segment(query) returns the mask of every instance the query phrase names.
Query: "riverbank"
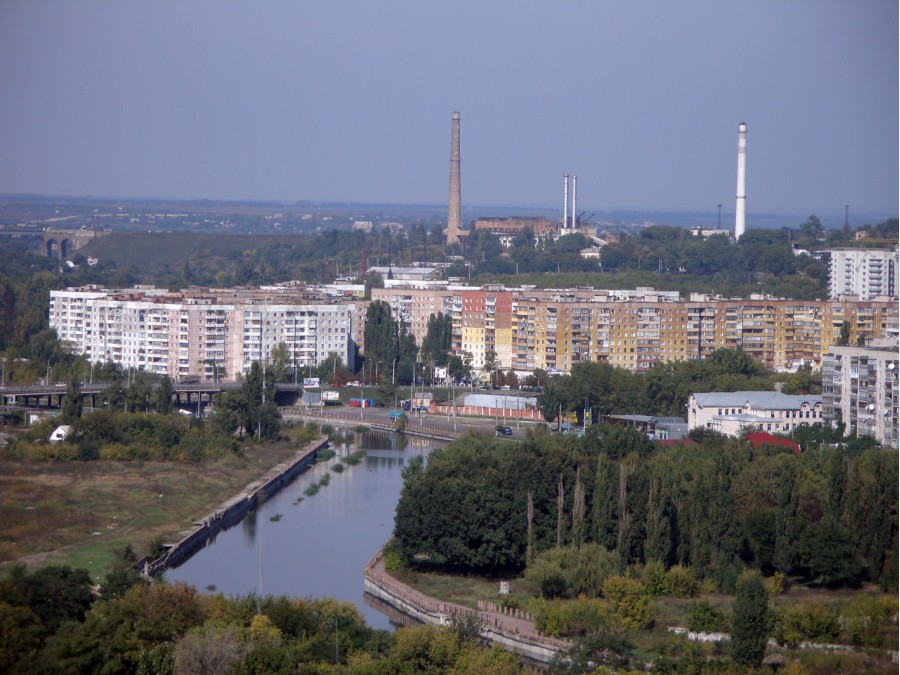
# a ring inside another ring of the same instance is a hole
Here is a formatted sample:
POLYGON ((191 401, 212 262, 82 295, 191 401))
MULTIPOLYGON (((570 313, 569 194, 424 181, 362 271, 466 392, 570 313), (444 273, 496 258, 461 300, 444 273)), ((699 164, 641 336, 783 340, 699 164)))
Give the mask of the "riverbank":
POLYGON ((510 651, 542 663, 549 663, 557 654, 573 647, 571 642, 544 635, 536 630, 532 618, 525 611, 506 608, 490 603, 480 602, 477 610, 429 597, 396 579, 386 571, 380 550, 365 567, 364 580, 366 592, 403 614, 423 623, 446 626, 450 625, 454 616, 475 616, 482 624, 481 637, 492 645, 496 644, 510 651))
POLYGON ((328 444, 328 437, 320 437, 308 443, 288 460, 277 465, 245 487, 245 489, 224 502, 202 519, 194 523, 194 527, 184 533, 176 543, 166 545, 165 552, 159 557, 152 560, 146 556, 135 565, 146 577, 154 576, 171 566, 175 566, 187 559, 198 550, 213 543, 218 533, 238 523, 250 512, 305 470, 314 462, 317 451, 328 444))
POLYGON ((30 566, 52 563, 87 569, 96 583, 103 579, 115 557, 114 553, 129 545, 140 555, 147 551, 152 542, 173 540, 196 521, 198 514, 206 513, 268 471, 297 454, 298 441, 291 439, 268 443, 246 443, 239 455, 230 454, 218 459, 201 463, 117 461, 57 462, 11 459, 0 459, 0 567, 13 562, 21 562, 30 566))

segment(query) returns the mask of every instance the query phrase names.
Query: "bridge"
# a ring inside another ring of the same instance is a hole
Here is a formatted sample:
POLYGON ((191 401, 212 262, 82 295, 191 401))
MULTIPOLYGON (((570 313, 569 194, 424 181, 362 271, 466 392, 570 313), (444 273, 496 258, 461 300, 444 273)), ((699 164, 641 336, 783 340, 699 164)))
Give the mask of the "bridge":
MULTIPOLYGON (((61 407, 63 398, 67 392, 67 386, 63 383, 49 385, 14 385, 0 387, 2 406, 5 411, 39 410, 56 409, 61 407)), ((242 384, 235 382, 222 382, 218 383, 173 383, 173 401, 176 406, 192 410, 201 408, 212 403, 215 395, 228 391, 238 390, 242 384)), ((298 383, 275 383, 275 401, 281 405, 292 405, 302 396, 303 386, 298 383)), ((97 399, 115 383, 109 382, 81 384, 80 390, 87 407, 96 407, 97 399)), ((160 386, 154 383, 150 389, 154 391, 160 386)))
POLYGON ((39 229, 32 227, 26 228, 0 228, 0 235, 19 237, 40 238, 39 248, 42 256, 64 260, 68 258, 72 252, 82 248, 95 238, 105 236, 112 233, 108 231, 99 231, 83 229, 75 230, 53 229, 39 229))

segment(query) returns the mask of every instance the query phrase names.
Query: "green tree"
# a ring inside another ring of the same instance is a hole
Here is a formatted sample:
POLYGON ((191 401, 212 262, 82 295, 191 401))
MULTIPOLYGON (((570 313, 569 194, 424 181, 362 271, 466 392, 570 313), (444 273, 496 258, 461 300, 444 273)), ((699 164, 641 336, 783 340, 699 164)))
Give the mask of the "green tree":
POLYGON ((269 368, 274 382, 283 382, 285 379, 293 364, 291 360, 290 350, 285 342, 279 342, 272 350, 270 356, 269 368))
POLYGON ((174 390, 172 381, 168 376, 164 376, 161 380, 157 389, 154 395, 154 407, 157 413, 162 414, 170 414, 174 408, 173 400, 174 390))
POLYGON ((452 317, 439 311, 437 315, 432 314, 429 318, 426 336, 423 340, 421 350, 423 359, 435 366, 448 366, 452 344, 452 317))
POLYGON ((70 424, 79 418, 82 414, 83 398, 77 377, 73 372, 70 376, 67 386, 67 392, 63 398, 61 410, 61 419, 65 424, 70 424))
POLYGON ((767 593, 761 577, 757 574, 747 574, 738 581, 731 631, 731 656, 739 664, 746 667, 759 668, 762 664, 771 627, 767 593))

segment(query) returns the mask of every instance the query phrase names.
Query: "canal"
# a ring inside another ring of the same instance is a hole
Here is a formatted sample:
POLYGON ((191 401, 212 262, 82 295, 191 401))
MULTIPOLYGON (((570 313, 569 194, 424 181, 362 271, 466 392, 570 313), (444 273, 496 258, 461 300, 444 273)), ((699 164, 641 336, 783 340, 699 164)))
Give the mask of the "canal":
POLYGON ((442 443, 378 432, 357 433, 340 429, 345 438, 330 445, 338 453, 334 459, 316 464, 234 527, 219 534, 215 541, 176 568, 168 569, 163 576, 170 581, 182 581, 195 586, 200 592, 219 592, 227 596, 255 594, 303 597, 330 597, 355 604, 370 627, 391 629, 387 617, 363 602, 363 570, 367 562, 392 534, 395 508, 402 488, 402 472, 414 457, 425 457, 442 443), (342 472, 333 471, 337 461, 361 449, 367 454, 355 467, 345 464, 342 472), (327 482, 313 495, 306 494, 310 486, 327 482))

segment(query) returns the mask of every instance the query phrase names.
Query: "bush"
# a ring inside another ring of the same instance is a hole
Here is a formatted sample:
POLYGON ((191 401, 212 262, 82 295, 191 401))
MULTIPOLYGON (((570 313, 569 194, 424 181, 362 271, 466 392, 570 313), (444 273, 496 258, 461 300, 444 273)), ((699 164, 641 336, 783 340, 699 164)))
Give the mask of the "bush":
POLYGON ((706 600, 701 600, 692 602, 689 610, 687 628, 692 631, 709 633, 712 632, 723 632, 728 630, 728 622, 723 612, 710 602, 706 600))
POLYGON ((674 597, 683 598, 694 597, 698 594, 700 586, 694 573, 693 568, 676 565, 669 569, 666 573, 666 584, 669 589, 669 594, 674 597))
POLYGON ((597 597, 601 595, 604 580, 618 569, 619 557, 598 544, 590 543, 580 547, 572 546, 550 549, 539 554, 525 572, 525 581, 533 591, 547 598, 584 596, 597 597))
POLYGON ((647 562, 644 568, 642 577, 648 592, 653 596, 657 597, 671 594, 671 589, 664 565, 660 561, 652 560, 647 562))
POLYGON ((645 585, 640 580, 617 576, 608 576, 603 584, 603 595, 608 601, 611 615, 610 620, 615 622, 617 626, 626 631, 633 631, 645 629, 652 625, 653 604, 645 585))
POLYGON ((534 618, 536 629, 546 634, 557 637, 596 634, 603 628, 606 622, 606 610, 602 601, 581 597, 569 601, 537 599, 528 606, 534 618))
POLYGON ((109 443, 101 447, 99 453, 99 459, 106 461, 117 461, 128 460, 130 459, 129 448, 121 443, 109 443))
POLYGON ((843 628, 852 644, 862 646, 878 646, 882 643, 881 627, 897 613, 897 599, 890 598, 880 599, 870 595, 860 595, 849 601, 840 611, 839 625, 843 628))
POLYGON ((776 614, 776 622, 774 636, 778 642, 791 647, 795 647, 804 641, 817 642, 833 642, 839 636, 840 628, 836 616, 828 607, 821 603, 802 603, 804 604, 782 607, 776 614))

